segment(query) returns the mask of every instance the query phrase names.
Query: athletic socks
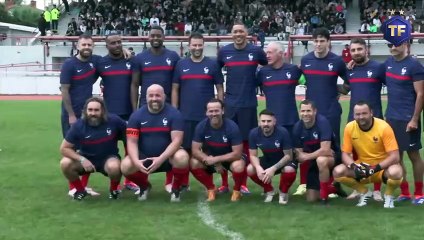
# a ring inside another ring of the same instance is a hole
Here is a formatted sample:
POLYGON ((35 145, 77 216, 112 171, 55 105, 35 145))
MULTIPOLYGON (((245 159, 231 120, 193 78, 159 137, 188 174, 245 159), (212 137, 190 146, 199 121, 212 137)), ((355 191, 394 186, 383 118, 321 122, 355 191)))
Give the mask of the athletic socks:
POLYGON ((308 161, 305 162, 300 164, 300 184, 306 184, 307 182, 307 178, 310 162, 308 161))
POLYGON ((280 191, 283 193, 288 193, 288 191, 291 186, 295 180, 296 178, 296 172, 288 172, 286 173, 281 173, 280 178, 280 184, 279 182, 280 191))
POLYGON ((191 171, 194 177, 201 183, 205 186, 207 190, 211 190, 215 189, 215 186, 213 180, 213 174, 211 174, 207 173, 205 169, 199 168, 195 169, 192 169, 191 171))
POLYGON ((256 174, 252 174, 254 175, 249 176, 252 180, 253 181, 264 189, 264 192, 269 192, 273 191, 273 187, 270 183, 266 184, 261 181, 256 174))
POLYGON ((177 168, 173 167, 172 170, 173 175, 172 190, 180 191, 182 183, 185 175, 189 172, 189 168, 177 168))
POLYGON ((393 196, 394 190, 400 186, 402 181, 401 180, 397 180, 389 179, 387 181, 386 191, 385 189, 385 195, 389 195, 393 196))

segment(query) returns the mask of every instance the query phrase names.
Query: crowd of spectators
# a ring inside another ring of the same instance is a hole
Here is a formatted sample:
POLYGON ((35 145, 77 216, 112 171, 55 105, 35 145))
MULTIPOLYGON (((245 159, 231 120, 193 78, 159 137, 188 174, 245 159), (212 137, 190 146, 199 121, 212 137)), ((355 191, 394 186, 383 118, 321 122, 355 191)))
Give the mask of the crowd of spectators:
POLYGON ((380 31, 380 28, 383 22, 390 18, 391 13, 387 11, 393 10, 397 14, 402 12, 405 19, 410 21, 412 26, 417 26, 416 19, 417 19, 416 12, 416 1, 414 0, 393 1, 393 0, 366 0, 360 1, 361 21, 361 27, 359 30, 360 33, 376 33, 380 31))
POLYGON ((291 34, 310 34, 315 27, 327 27, 331 33, 338 34, 345 33, 346 0, 299 0, 295 1, 287 0, 236 0, 232 1, 218 0, 145 0, 105 0, 97 2, 93 0, 88 0, 81 8, 78 19, 68 25, 68 35, 77 35, 81 33, 88 33, 94 35, 106 35, 112 31, 119 31, 122 35, 135 36, 145 36, 152 25, 158 25, 162 27, 167 35, 186 35, 193 31, 200 32, 206 34, 226 35, 230 32, 232 25, 235 21, 243 21, 249 29, 250 34, 269 36, 275 36, 282 39, 291 34))

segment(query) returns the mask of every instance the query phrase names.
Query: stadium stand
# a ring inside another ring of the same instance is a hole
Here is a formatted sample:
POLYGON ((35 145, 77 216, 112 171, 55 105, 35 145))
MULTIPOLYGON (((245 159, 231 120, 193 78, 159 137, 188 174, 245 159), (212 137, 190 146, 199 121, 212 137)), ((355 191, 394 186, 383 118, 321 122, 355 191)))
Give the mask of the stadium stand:
POLYGON ((346 27, 345 17, 346 13, 346 0, 319 0, 315 1, 301 0, 297 1, 279 0, 245 0, 243 5, 241 1, 206 0, 198 1, 186 0, 182 1, 170 0, 161 1, 155 0, 139 2, 132 0, 106 0, 97 2, 90 0, 82 5, 77 21, 77 29, 74 29, 75 36, 84 32, 94 35, 105 35, 113 30, 118 31, 127 36, 145 36, 152 25, 160 25, 165 31, 167 35, 183 36, 192 31, 196 31, 210 35, 227 35, 234 21, 243 21, 249 29, 250 34, 257 34, 262 31, 268 36, 275 36, 282 39, 287 39, 290 34, 307 34, 317 27, 326 27, 333 33, 345 33, 346 27))

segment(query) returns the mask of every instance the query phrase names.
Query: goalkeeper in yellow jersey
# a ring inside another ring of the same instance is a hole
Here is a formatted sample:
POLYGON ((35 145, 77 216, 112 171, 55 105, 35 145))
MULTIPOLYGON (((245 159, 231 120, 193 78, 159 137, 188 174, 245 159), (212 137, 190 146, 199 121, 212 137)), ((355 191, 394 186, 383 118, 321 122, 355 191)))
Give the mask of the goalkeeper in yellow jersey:
POLYGON ((342 148, 342 159, 343 163, 335 167, 333 171, 333 175, 336 181, 354 189, 360 193, 360 200, 356 206, 361 207, 367 205, 367 201, 372 195, 372 191, 368 190, 365 184, 382 182, 386 184, 386 190, 384 196, 384 208, 394 208, 394 199, 393 192, 400 185, 402 178, 402 169, 399 164, 400 158, 398 149, 398 145, 391 127, 383 120, 373 117, 373 113, 369 104, 363 101, 359 101, 353 107, 354 120, 348 123, 344 131, 344 140, 342 148), (355 152, 358 160, 354 161, 352 156, 355 152))

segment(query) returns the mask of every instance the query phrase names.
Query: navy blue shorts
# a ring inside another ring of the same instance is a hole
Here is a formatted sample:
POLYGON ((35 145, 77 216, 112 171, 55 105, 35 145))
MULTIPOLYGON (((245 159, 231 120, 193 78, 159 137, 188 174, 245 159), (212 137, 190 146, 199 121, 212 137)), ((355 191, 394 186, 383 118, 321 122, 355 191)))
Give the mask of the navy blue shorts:
MULTIPOLYGON (((260 163, 260 165, 264 170, 269 168, 276 164, 276 162, 273 162, 269 161, 263 157, 259 157, 260 163)), ((283 167, 276 170, 275 175, 276 175, 280 174, 283 168, 287 166, 294 168, 296 171, 298 167, 298 165, 296 161, 291 161, 283 167)))
MULTIPOLYGON (((108 176, 107 172, 105 170, 105 164, 107 160, 113 157, 119 159, 119 160, 121 159, 120 155, 109 155, 105 157, 93 157, 82 155, 86 158, 93 164, 96 170, 96 172, 102 173, 104 176, 108 176)), ((78 173, 81 175, 83 175, 89 173, 84 170, 84 169, 78 173)))
POLYGON ((63 138, 67 137, 66 136, 66 134, 69 130, 70 129, 69 118, 67 115, 61 114, 61 126, 63 138))
MULTIPOLYGON (((320 188, 319 171, 316 160, 311 160, 310 163, 307 175, 307 179, 306 188, 308 189, 320 191, 320 188)), ((337 153, 335 160, 334 166, 330 169, 330 176, 332 175, 332 171, 334 167, 342 163, 341 154, 342 153, 337 153)))
POLYGON ((249 136, 250 130, 258 126, 257 112, 257 108, 255 107, 242 107, 244 108, 238 107, 226 106, 225 109, 225 117, 226 117, 234 121, 238 126, 240 130, 242 135, 242 139, 245 141, 248 140, 249 136))
POLYGON ((131 115, 132 114, 120 114, 122 115, 118 115, 122 120, 127 121, 128 121, 131 115))
MULTIPOLYGON (((172 170, 173 167, 168 158, 167 160, 163 162, 161 166, 152 173, 156 173, 163 172, 168 172, 172 170)), ((150 166, 151 162, 147 161, 145 161, 143 165, 145 166, 143 167, 147 167, 146 168, 150 166)), ((147 157, 141 157, 138 159, 143 159, 147 157)))
POLYGON ((293 129, 294 125, 282 125, 282 127, 284 127, 288 132, 290 136, 290 138, 293 142, 293 137, 292 132, 293 134, 293 129))
POLYGON ((191 149, 192 142, 194 135, 195 129, 199 121, 197 121, 185 120, 184 125, 184 134, 182 147, 187 151, 190 151, 191 149))
POLYGON ((422 148, 421 139, 421 122, 418 123, 418 129, 415 130, 410 132, 406 132, 406 127, 408 123, 407 121, 388 119, 387 118, 387 123, 391 126, 394 132, 399 148, 400 151, 409 151, 418 150, 422 148))
MULTIPOLYGON (((226 169, 227 171, 231 171, 231 168, 230 167, 232 162, 222 162, 221 164, 225 170, 226 169)), ((215 166, 207 166, 205 170, 206 170, 207 173, 211 174, 216 173, 216 171, 214 167, 215 166)), ((247 156, 244 154, 242 154, 242 159, 246 164, 247 160, 247 156)))
POLYGON ((333 131, 335 135, 335 139, 339 147, 341 142, 340 137, 340 130, 341 120, 341 116, 329 116, 331 117, 326 117, 328 121, 329 121, 333 131))

